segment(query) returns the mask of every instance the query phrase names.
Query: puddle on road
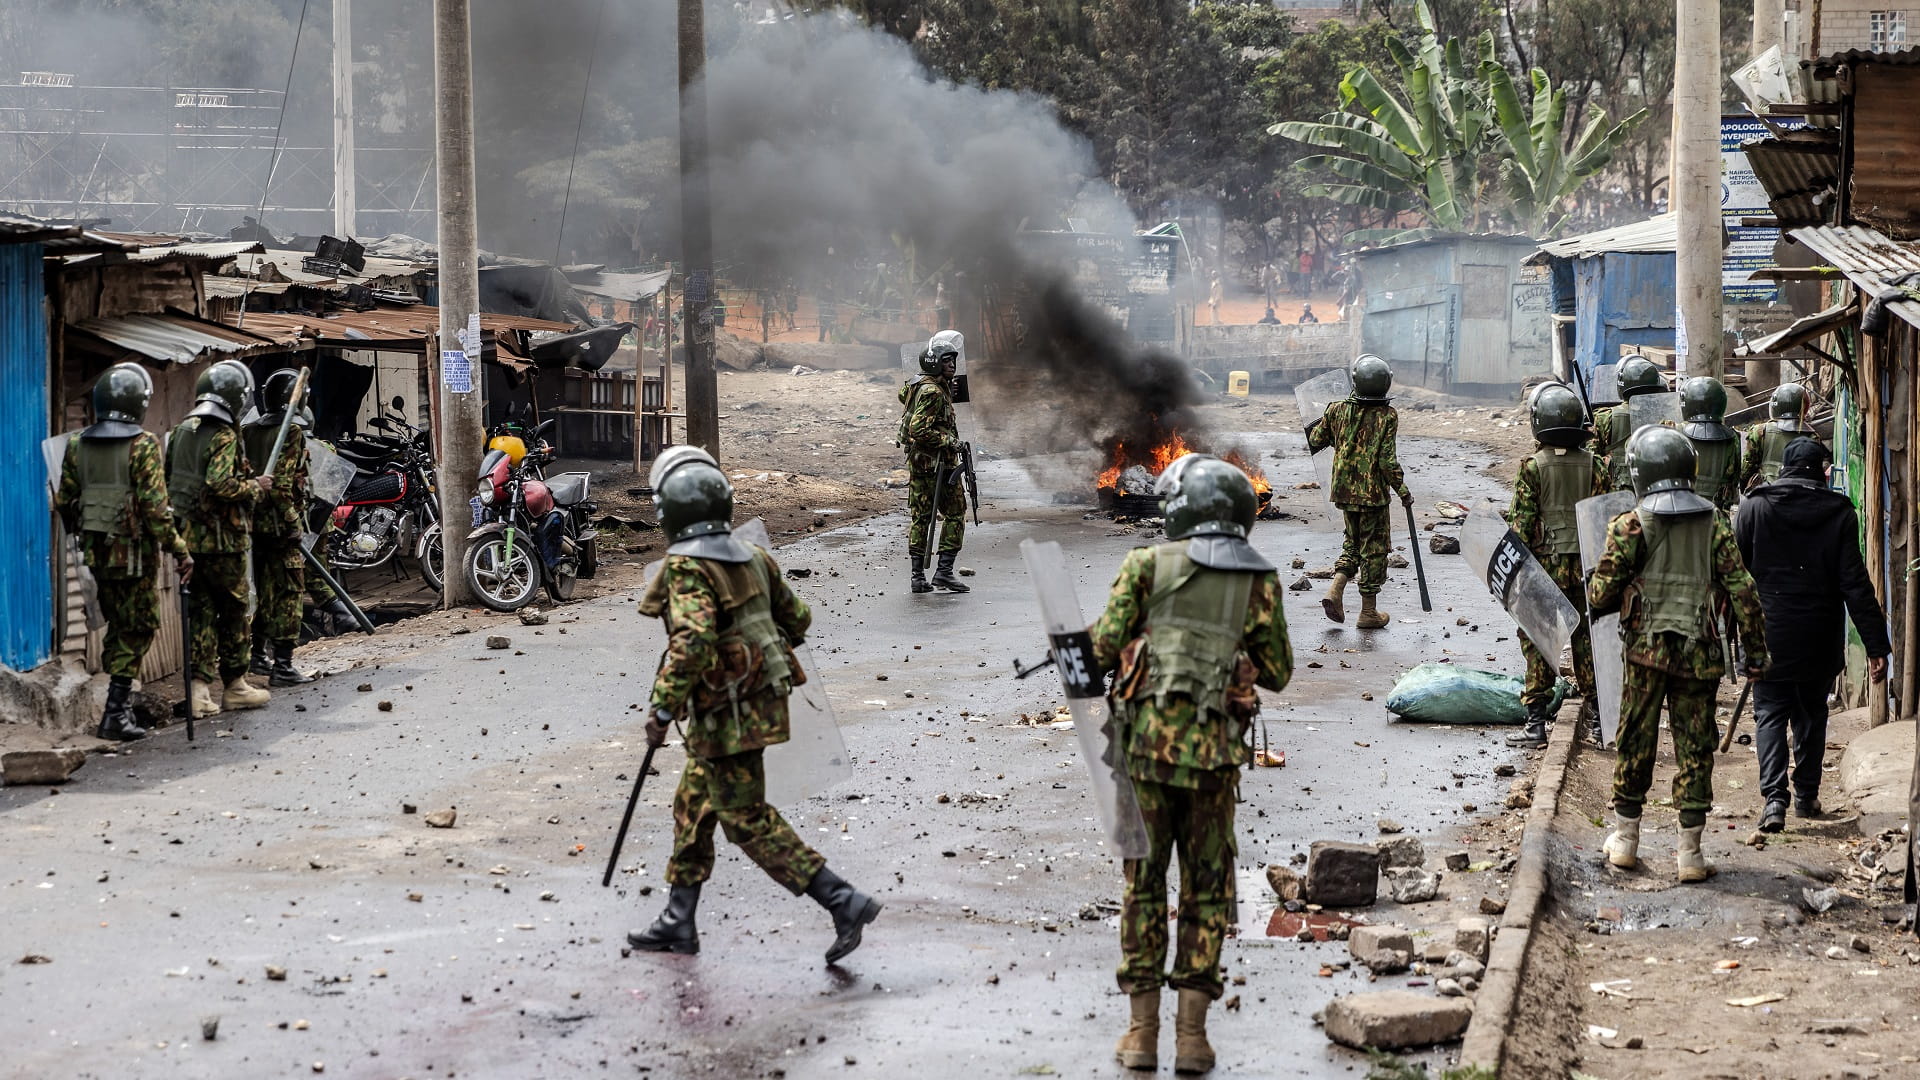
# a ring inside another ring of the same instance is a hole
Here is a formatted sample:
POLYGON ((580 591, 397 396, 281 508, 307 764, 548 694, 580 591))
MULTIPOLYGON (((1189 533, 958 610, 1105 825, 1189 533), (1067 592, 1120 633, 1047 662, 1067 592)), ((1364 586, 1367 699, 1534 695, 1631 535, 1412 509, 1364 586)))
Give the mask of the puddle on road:
POLYGON ((1363 921, 1332 912, 1289 912, 1282 909, 1276 909, 1266 925, 1265 936, 1270 938, 1295 939, 1302 928, 1310 929, 1316 942, 1329 941, 1329 929, 1336 925, 1349 928, 1368 924, 1363 921))

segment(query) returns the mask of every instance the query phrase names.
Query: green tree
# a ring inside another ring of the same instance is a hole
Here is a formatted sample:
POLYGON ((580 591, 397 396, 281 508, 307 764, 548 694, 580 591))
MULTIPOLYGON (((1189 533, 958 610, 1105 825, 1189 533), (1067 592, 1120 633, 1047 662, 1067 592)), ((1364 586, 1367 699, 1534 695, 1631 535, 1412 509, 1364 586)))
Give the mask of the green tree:
POLYGON ((1569 125, 1568 92, 1565 86, 1555 87, 1545 72, 1536 68, 1531 72, 1532 110, 1522 102, 1509 71, 1492 57, 1491 42, 1480 67, 1502 139, 1498 170, 1507 198, 1506 210, 1521 231, 1541 239, 1556 232, 1567 216, 1559 207, 1584 181, 1606 167, 1632 130, 1648 116, 1645 108, 1610 126, 1606 111, 1596 103, 1589 106, 1583 127, 1575 134, 1569 125))

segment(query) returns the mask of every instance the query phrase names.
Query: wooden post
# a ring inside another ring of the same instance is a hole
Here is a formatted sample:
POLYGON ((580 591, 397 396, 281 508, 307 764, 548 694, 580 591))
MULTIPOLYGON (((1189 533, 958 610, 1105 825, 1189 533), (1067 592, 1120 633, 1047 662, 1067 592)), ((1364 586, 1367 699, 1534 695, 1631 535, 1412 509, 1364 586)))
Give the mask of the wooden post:
MULTIPOLYGON (((1863 410, 1862 444, 1865 451, 1865 475, 1863 485, 1863 517, 1868 523, 1865 559, 1875 593, 1884 603, 1890 596, 1886 563, 1887 559, 1886 499, 1883 490, 1884 479, 1885 427, 1884 345, 1879 339, 1863 338, 1860 369, 1863 410)), ((1884 687, 1867 686, 1870 728, 1879 726, 1887 720, 1887 700, 1884 687)))

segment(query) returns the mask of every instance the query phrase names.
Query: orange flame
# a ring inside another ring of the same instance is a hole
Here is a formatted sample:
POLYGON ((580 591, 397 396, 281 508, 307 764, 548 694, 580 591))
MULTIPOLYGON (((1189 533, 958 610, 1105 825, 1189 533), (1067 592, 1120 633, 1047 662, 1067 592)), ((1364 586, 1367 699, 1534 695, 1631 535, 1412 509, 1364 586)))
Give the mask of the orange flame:
MULTIPOLYGON (((1196 450, 1178 433, 1172 433, 1162 442, 1143 453, 1135 453, 1123 442, 1115 441, 1110 453, 1108 466, 1098 474, 1096 481, 1099 490, 1118 490, 1121 486, 1121 476, 1127 468, 1138 464, 1157 476, 1179 458, 1196 450)), ((1272 486, 1261 468, 1236 448, 1222 455, 1222 459, 1238 468, 1248 476, 1256 495, 1263 504, 1272 496, 1272 486)))

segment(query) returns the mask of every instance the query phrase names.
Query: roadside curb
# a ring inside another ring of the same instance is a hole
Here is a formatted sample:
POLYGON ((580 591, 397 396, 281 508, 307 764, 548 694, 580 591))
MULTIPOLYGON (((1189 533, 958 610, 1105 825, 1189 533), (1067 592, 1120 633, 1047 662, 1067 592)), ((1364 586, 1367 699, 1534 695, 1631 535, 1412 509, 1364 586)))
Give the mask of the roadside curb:
POLYGON ((1478 1066, 1499 1075, 1520 992, 1532 933, 1549 891, 1547 833, 1553 821, 1576 739, 1577 715, 1562 715, 1553 726, 1535 781, 1534 800, 1525 821, 1518 859, 1504 913, 1499 920, 1480 991, 1476 996, 1473 1015, 1461 1045, 1460 1064, 1478 1066))

